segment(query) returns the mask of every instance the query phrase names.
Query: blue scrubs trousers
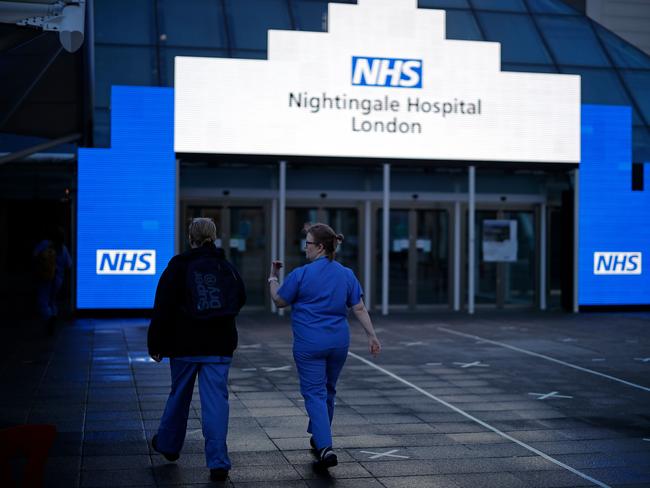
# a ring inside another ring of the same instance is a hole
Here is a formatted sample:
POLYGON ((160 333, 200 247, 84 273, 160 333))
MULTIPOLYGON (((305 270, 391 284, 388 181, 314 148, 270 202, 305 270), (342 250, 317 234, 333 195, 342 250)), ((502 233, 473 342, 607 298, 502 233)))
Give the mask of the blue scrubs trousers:
POLYGON ((196 357, 170 358, 170 365, 172 381, 171 391, 158 429, 157 447, 161 452, 177 453, 181 451, 185 438, 189 411, 195 380, 198 373, 201 406, 202 428, 205 441, 205 454, 208 468, 222 468, 230 471, 231 463, 228 455, 226 442, 228 427, 229 409, 227 383, 232 357, 210 356, 208 357, 196 357))
POLYGON ((308 433, 312 434, 316 445, 318 449, 332 446, 331 424, 333 419, 337 381, 347 357, 348 347, 333 348, 317 351, 294 351, 293 354, 299 376, 301 393, 305 401, 305 405, 309 418, 308 433))

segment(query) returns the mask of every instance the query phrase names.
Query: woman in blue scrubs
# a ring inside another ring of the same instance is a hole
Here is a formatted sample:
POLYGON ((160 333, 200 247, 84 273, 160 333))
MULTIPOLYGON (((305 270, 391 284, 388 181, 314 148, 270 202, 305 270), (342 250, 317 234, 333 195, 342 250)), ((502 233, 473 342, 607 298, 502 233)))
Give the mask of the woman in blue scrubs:
POLYGON ((361 323, 367 335, 370 353, 376 356, 380 352, 381 346, 363 301, 362 289, 352 270, 343 266, 334 259, 337 246, 343 241, 343 236, 324 224, 318 223, 306 227, 305 254, 310 263, 293 270, 280 286, 278 277, 282 262, 273 261, 269 280, 271 297, 278 307, 292 306, 293 353, 300 380, 300 386, 309 418, 308 432, 312 435, 310 442, 318 457, 317 466, 327 468, 334 466, 338 463, 336 455, 332 449, 331 423, 333 418, 337 380, 347 357, 349 345, 349 327, 347 316, 350 308, 361 323))

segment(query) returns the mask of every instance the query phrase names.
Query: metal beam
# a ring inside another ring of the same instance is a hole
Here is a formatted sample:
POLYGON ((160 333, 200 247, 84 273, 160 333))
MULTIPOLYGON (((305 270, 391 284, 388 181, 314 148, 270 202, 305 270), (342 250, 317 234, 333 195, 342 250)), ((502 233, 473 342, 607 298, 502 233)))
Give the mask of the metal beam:
POLYGON ((372 249, 371 245, 372 239, 372 227, 371 223, 372 215, 372 204, 370 200, 366 200, 364 204, 364 299, 367 309, 372 307, 371 271, 372 265, 372 249))
POLYGON ((76 141, 81 138, 81 134, 75 133, 63 137, 45 142, 22 150, 7 154, 1 157, 0 158, 0 165, 26 158, 33 154, 64 144, 76 141))
POLYGON ((468 313, 473 315, 474 311, 475 299, 474 295, 475 285, 475 167, 470 165, 468 177, 469 179, 468 183, 469 187, 468 192, 469 196, 468 207, 468 313))
POLYGON ((459 311, 461 306, 461 249, 461 204, 458 200, 454 205, 454 225, 453 244, 454 248, 453 259, 453 311, 459 311))
MULTIPOLYGON (((279 222, 278 229, 278 252, 279 260, 284 263, 285 259, 286 227, 286 172, 287 162, 283 160, 279 162, 279 186, 278 221, 279 222)), ((283 282, 285 271, 284 267, 280 269, 280 281, 283 282)), ((280 307, 279 312, 280 317, 284 315, 284 309, 280 307)))
POLYGON ((389 297, 389 226, 390 222, 389 218, 390 210, 390 164, 383 164, 383 216, 382 243, 382 315, 388 315, 389 297))
POLYGON ((578 292, 579 282, 578 276, 579 268, 579 169, 574 169, 574 226, 573 233, 574 233, 573 260, 573 312, 578 314, 579 310, 578 292))

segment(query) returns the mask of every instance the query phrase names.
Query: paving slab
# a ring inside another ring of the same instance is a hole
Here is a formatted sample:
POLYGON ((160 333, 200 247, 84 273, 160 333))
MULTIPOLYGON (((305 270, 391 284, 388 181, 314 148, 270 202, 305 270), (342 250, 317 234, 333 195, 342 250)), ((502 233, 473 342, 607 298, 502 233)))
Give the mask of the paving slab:
POLYGON ((61 328, 54 337, 43 337, 26 327, 16 330, 3 347, 10 353, 0 359, 0 388, 9 394, 0 399, 0 426, 24 423, 52 423, 59 430, 46 467, 46 486, 180 486, 385 488, 392 487, 510 488, 594 486, 589 476, 605 486, 633 488, 650 486, 650 397, 647 391, 650 365, 633 359, 650 355, 650 314, 567 315, 508 311, 466 315, 441 313, 374 316, 385 349, 378 359, 369 358, 361 328, 352 327, 351 353, 340 379, 332 436, 340 462, 328 475, 315 471, 306 431, 307 419, 292 358, 289 318, 244 313, 239 319, 240 347, 234 358, 230 379, 231 420, 228 442, 233 468, 228 482, 211 484, 205 462, 198 386, 190 408, 186 441, 177 463, 170 463, 148 446, 156 430, 170 389, 168 363, 158 364, 146 360, 146 319, 83 319, 61 328), (598 371, 631 384, 598 376, 598 371), (521 351, 558 359, 553 361, 521 351))

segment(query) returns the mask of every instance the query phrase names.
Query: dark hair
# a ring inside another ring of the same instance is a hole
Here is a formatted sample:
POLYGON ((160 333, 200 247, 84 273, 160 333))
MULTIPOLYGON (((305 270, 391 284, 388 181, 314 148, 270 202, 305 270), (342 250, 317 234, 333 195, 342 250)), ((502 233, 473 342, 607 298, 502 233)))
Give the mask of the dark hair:
POLYGON ((342 234, 338 234, 328 225, 321 223, 310 224, 312 223, 305 223, 304 230, 305 234, 311 234, 316 242, 314 243, 323 245, 326 255, 330 261, 334 259, 337 246, 344 241, 344 237, 342 234))

